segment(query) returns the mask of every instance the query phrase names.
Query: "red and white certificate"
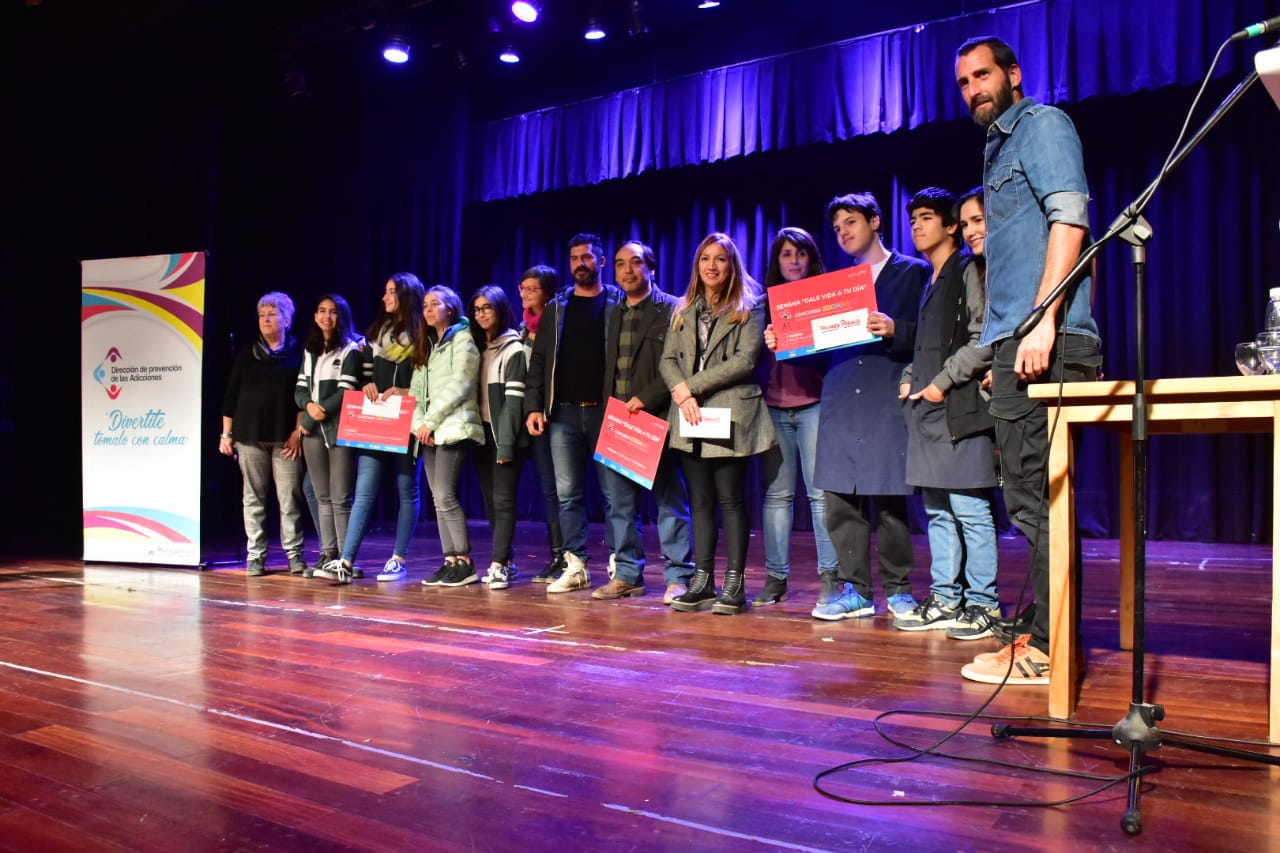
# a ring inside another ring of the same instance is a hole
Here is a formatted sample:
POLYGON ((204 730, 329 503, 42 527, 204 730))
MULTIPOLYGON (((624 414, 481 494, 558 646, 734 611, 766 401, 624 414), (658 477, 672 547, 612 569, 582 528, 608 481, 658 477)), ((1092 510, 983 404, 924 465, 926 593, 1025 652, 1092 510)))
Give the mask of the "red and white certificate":
POLYGON ((777 337, 776 358, 783 360, 818 352, 868 343, 882 339, 866 330, 869 315, 877 310, 873 278, 870 265, 860 265, 842 270, 770 287, 768 293, 772 327, 777 337))
POLYGON ((337 443, 344 446, 401 453, 407 453, 411 432, 411 426, 415 397, 395 395, 381 401, 370 401, 363 391, 344 391, 337 443))
POLYGON ((612 397, 607 401, 601 432, 594 455, 595 460, 610 469, 627 477, 647 489, 652 489, 668 429, 667 421, 644 411, 630 413, 622 401, 612 397))

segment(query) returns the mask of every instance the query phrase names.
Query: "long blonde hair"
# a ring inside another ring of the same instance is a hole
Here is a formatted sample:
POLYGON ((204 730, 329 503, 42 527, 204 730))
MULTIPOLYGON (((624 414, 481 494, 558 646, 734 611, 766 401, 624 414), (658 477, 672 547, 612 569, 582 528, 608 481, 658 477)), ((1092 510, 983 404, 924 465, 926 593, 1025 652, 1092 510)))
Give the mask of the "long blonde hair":
POLYGON ((685 294, 673 315, 672 327, 679 330, 683 323, 683 312, 702 297, 716 318, 723 316, 731 323, 745 322, 749 317, 750 312, 760 301, 763 295, 760 286, 745 270, 735 243, 727 234, 715 232, 706 237, 699 245, 695 253, 691 278, 685 294), (699 273, 699 261, 704 251, 713 244, 717 244, 723 248, 730 262, 730 278, 718 303, 714 304, 706 297, 705 286, 699 273))

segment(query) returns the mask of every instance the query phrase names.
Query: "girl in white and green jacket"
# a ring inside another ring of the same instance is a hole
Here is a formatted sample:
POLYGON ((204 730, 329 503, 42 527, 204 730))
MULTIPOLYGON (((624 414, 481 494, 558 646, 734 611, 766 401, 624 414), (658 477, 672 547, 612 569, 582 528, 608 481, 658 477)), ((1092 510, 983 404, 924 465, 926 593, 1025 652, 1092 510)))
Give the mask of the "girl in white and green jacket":
POLYGON ((491 565, 484 580, 492 591, 508 588, 515 575, 515 568, 512 562, 512 548, 516 519, 516 495, 520 473, 529 455, 530 437, 524 425, 523 403, 527 365, 526 350, 516 329, 512 306, 504 291, 494 284, 479 288, 468 305, 473 334, 481 351, 480 384, 480 414, 485 427, 485 444, 473 457, 490 522, 492 541, 491 565))
POLYGON ((325 294, 318 302, 313 324, 304 343, 303 363, 295 386, 295 401, 302 412, 299 425, 303 435, 303 453, 316 497, 321 545, 319 561, 303 573, 308 575, 338 557, 347 536, 355 469, 355 451, 336 442, 344 392, 358 389, 364 385, 362 349, 365 341, 355 333, 350 306, 344 298, 335 294, 325 294))
POLYGON ((437 572, 422 582, 426 586, 462 586, 479 581, 472 562, 465 515, 456 495, 463 463, 471 448, 484 441, 477 397, 477 385, 480 355, 468 327, 461 300, 452 289, 439 284, 426 292, 423 305, 423 321, 413 352, 414 370, 409 389, 416 400, 411 429, 416 437, 436 509, 439 533, 445 561, 437 572))

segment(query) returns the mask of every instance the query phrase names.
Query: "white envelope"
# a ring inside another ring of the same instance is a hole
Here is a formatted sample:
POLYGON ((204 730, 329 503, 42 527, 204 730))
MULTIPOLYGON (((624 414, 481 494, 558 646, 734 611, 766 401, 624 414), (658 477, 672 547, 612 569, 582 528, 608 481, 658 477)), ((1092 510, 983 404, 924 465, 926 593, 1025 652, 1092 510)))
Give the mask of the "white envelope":
POLYGON ((394 419, 399 418, 401 407, 401 396, 393 395, 386 399, 377 401, 370 400, 366 397, 362 402, 361 413, 369 416, 394 419))
POLYGON ((731 409, 727 407, 703 407, 701 411, 702 421, 697 425, 690 424, 685 418, 682 410, 680 414, 680 436, 691 438, 702 438, 729 439, 731 434, 731 409))

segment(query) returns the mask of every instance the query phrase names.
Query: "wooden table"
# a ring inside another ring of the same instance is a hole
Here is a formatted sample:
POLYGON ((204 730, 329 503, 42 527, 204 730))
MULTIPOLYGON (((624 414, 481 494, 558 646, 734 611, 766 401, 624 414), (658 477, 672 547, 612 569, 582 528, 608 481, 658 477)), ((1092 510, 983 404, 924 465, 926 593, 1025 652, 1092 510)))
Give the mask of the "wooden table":
MULTIPOLYGON (((1120 454, 1120 602, 1121 648, 1134 648, 1134 551, 1133 446, 1131 434, 1133 381, 1065 383, 1060 402, 1057 384, 1031 385, 1030 395, 1047 403, 1051 441, 1048 471, 1050 496, 1050 670, 1049 715, 1067 719, 1074 712, 1084 660, 1079 638, 1077 588, 1071 571, 1078 557, 1075 553, 1074 444, 1071 427, 1077 424, 1104 428, 1118 433, 1120 454), (1060 418, 1053 432, 1055 413, 1060 418)), ((1280 599, 1280 554, 1274 546, 1275 531, 1280 530, 1280 375, 1158 379, 1147 382, 1148 434, 1273 433, 1273 539, 1269 706, 1269 738, 1280 740, 1280 599)))

